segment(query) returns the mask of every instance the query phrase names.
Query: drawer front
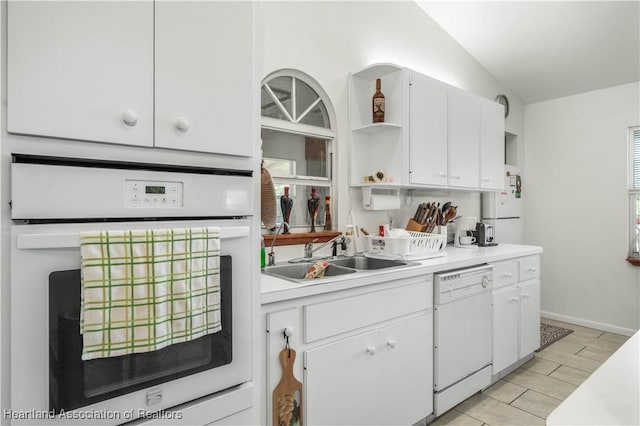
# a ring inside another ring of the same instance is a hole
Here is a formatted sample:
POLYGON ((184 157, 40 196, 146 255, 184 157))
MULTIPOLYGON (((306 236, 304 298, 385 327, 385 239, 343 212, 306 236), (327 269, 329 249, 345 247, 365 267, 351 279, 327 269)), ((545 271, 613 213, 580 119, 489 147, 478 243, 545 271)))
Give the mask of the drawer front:
POLYGON ((517 283, 519 279, 518 265, 518 261, 510 261, 508 262, 501 262, 493 264, 493 289, 498 288, 517 283))
POLYGON ((304 317, 305 339, 307 343, 364 327, 423 310, 433 308, 433 297, 432 274, 407 281, 408 285, 372 292, 365 294, 304 306, 304 317))
POLYGON ((540 275, 540 256, 530 256, 520 259, 519 258, 520 268, 520 274, 519 272, 520 281, 524 281, 532 279, 537 279, 540 275))

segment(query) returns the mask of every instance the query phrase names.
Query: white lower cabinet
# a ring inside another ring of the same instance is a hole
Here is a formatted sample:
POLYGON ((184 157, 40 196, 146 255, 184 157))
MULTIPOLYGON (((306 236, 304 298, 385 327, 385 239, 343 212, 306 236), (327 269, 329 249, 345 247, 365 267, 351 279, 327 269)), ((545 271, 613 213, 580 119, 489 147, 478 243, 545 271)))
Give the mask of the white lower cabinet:
POLYGON ((521 356, 525 356, 532 353, 540 347, 540 280, 532 280, 518 284, 520 291, 520 332, 519 336, 520 352, 521 356))
POLYGON ((411 424, 431 413, 432 392, 426 385, 432 381, 432 334, 426 331, 432 329, 432 312, 394 325, 316 348, 305 352, 305 387, 307 395, 307 424, 382 424, 386 425, 411 424))
POLYGON ((513 261, 504 262, 494 265, 494 288, 492 292, 493 314, 493 375, 497 374, 511 365, 534 352, 540 345, 540 282, 537 278, 538 274, 539 256, 531 256, 513 261), (517 278, 536 278, 523 281, 517 278))
POLYGON ((294 376, 303 383, 302 414, 304 423, 309 425, 350 424, 407 425, 415 423, 433 413, 433 297, 432 274, 393 280, 383 283, 271 304, 262 306, 267 333, 266 342, 265 406, 263 424, 273 424, 272 394, 282 375, 278 354, 286 347, 285 330, 289 332, 289 344, 297 353, 294 365, 294 376))
POLYGON ((496 374, 504 369, 518 360, 518 330, 519 290, 515 285, 508 287, 493 291, 493 308, 494 312, 493 319, 494 334, 493 347, 493 374, 496 374))

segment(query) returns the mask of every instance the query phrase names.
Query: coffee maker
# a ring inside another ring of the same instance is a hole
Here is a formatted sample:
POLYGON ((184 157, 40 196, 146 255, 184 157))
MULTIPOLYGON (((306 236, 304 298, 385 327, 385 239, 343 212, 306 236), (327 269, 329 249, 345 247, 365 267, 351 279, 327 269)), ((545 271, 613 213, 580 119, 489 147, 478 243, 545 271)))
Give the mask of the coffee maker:
POLYGON ((498 245, 494 241, 494 228, 492 224, 478 222, 476 225, 476 239, 479 247, 494 246, 498 245))

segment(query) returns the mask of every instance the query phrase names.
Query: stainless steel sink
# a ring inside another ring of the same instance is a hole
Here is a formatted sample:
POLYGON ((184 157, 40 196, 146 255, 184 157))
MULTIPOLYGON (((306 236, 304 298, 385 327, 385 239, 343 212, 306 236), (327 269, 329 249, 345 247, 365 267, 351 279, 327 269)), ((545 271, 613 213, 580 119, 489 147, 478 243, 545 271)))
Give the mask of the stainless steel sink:
MULTIPOLYGON (((292 264, 268 267, 262 272, 266 274, 296 282, 307 281, 314 281, 312 280, 305 280, 305 275, 313 263, 300 263, 296 264, 292 264)), ((356 270, 332 264, 325 269, 325 277, 356 273, 356 270)), ((323 278, 317 278, 313 280, 322 279, 323 278)))
POLYGON ((350 257, 332 260, 328 261, 333 265, 346 267, 361 270, 374 270, 387 268, 407 265, 407 262, 397 260, 372 258, 361 256, 354 257, 350 257))

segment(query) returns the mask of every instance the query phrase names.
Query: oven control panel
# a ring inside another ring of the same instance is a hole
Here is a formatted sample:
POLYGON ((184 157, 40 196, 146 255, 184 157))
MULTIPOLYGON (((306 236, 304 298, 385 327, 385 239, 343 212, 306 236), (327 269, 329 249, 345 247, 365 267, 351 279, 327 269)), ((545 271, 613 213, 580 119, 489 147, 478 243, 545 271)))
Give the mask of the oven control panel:
POLYGON ((125 180, 125 207, 132 208, 178 208, 183 207, 183 182, 157 181, 131 180, 125 180))

